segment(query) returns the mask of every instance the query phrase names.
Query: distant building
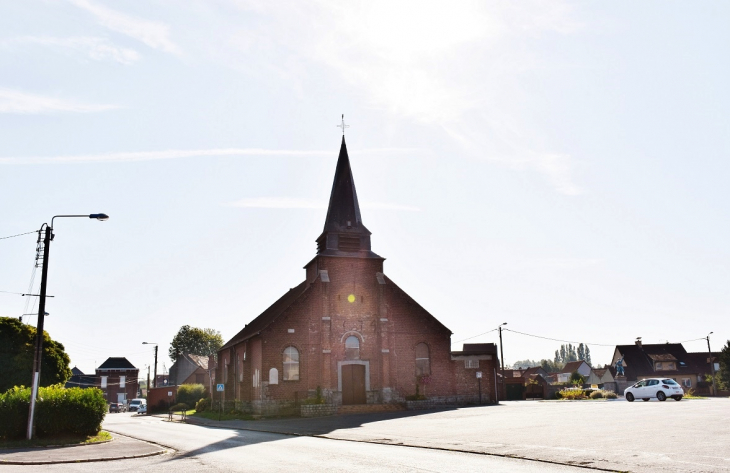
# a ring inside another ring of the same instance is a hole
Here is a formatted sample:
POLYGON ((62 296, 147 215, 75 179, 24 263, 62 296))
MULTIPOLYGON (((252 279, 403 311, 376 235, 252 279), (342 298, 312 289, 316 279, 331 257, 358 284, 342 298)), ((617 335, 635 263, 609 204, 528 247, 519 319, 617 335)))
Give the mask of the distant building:
POLYGON ((72 375, 70 379, 66 382, 65 387, 66 388, 78 387, 83 388, 94 387, 96 384, 96 375, 85 375, 81 370, 74 366, 71 371, 72 371, 72 375))
POLYGON ((169 385, 196 384, 201 384, 205 386, 207 390, 211 391, 211 383, 209 367, 209 357, 207 356, 188 354, 182 354, 170 368, 169 373, 169 385))
POLYGON ((95 386, 101 389, 107 402, 114 402, 125 403, 129 400, 136 398, 139 387, 138 380, 139 370, 135 367, 124 357, 110 357, 96 369, 95 386))

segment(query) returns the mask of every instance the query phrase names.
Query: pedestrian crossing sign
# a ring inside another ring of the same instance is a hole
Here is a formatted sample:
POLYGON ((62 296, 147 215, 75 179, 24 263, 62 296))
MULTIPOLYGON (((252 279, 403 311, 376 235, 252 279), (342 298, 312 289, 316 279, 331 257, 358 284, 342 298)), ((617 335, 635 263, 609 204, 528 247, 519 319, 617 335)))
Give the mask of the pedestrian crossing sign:
POLYGON ((224 391, 224 384, 220 383, 222 384, 217 384, 217 391, 220 392, 224 391))

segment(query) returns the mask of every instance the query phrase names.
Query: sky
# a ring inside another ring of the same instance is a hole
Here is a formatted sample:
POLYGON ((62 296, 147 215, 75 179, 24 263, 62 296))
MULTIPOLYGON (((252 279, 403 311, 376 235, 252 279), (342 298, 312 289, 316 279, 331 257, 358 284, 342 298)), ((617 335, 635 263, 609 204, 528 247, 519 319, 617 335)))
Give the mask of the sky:
MULTIPOLYGON (((65 346, 73 365, 88 373, 110 356, 124 356, 143 371, 154 362, 151 342, 160 344, 159 373, 170 366, 168 344, 182 325, 218 329, 226 341, 304 277, 303 267, 313 256, 323 226, 342 133, 338 126, 344 113, 348 149, 365 225, 372 233, 372 250, 385 258, 385 273, 452 331, 455 351, 465 342, 498 342, 496 327, 503 322, 504 361, 550 358, 565 341, 588 343, 595 366, 610 362, 616 344, 682 342, 689 351, 706 351, 706 334, 717 351, 730 339, 730 159, 730 63, 724 58, 730 42, 730 4, 723 2, 420 1, 280 2, 229 0, 203 1, 1 0, 0 12, 0 317, 37 313, 37 299, 19 295, 39 291, 40 269, 34 271, 36 238, 35 231, 57 214, 108 213, 109 221, 57 218, 50 252, 46 331, 65 346)), ((23 318, 35 326, 35 314, 23 318)))

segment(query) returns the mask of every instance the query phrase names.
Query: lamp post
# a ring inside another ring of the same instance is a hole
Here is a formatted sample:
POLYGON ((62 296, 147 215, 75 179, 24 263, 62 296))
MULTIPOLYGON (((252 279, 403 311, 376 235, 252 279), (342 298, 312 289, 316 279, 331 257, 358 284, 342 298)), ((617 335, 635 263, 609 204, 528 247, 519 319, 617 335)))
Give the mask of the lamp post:
MULTIPOLYGON (((155 347, 155 352, 154 371, 154 387, 157 388, 157 366, 158 348, 158 344, 154 342, 142 342, 142 344, 147 344, 154 345, 155 347)), ((148 388, 149 390, 149 385, 148 388)))
POLYGON ((108 215, 101 213, 97 214, 75 215, 57 215, 52 218, 52 222, 50 226, 46 223, 42 225, 39 231, 44 233, 43 240, 43 260, 41 285, 39 297, 39 301, 38 320, 36 330, 35 348, 33 368, 32 385, 27 431, 27 439, 32 440, 34 432, 34 414, 40 379, 40 374, 42 362, 43 334, 44 319, 46 314, 45 310, 47 289, 47 281, 49 258, 49 252, 50 242, 54 239, 53 226, 55 218, 70 217, 84 217, 101 221, 108 220, 108 215))
POLYGON ((506 387, 504 373, 504 358, 503 353, 502 330, 502 326, 507 325, 506 321, 505 323, 500 324, 498 327, 499 331, 500 347, 501 369, 502 381, 502 385, 504 389, 505 387, 505 395, 506 393, 506 387))
POLYGON ((711 369, 712 380, 713 392, 713 396, 716 395, 716 389, 715 374, 713 358, 712 353, 710 347, 710 338, 709 336, 715 332, 710 332, 706 337, 708 349, 709 361, 711 369))

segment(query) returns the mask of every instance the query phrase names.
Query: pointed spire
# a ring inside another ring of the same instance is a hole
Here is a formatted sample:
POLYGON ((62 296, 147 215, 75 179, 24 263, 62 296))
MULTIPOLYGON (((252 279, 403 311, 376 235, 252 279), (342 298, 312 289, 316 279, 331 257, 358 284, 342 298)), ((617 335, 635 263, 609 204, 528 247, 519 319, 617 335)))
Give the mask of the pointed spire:
POLYGON ((360 229, 368 233, 367 229, 363 226, 353 177, 351 169, 344 136, 343 136, 330 197, 328 210, 324 228, 324 231, 349 231, 360 229))
POLYGON ((327 255, 369 257, 379 257, 370 251, 370 238, 371 232, 363 225, 355 186, 344 136, 343 136, 330 197, 328 210, 323 231, 317 240, 318 246, 318 254, 327 255))

